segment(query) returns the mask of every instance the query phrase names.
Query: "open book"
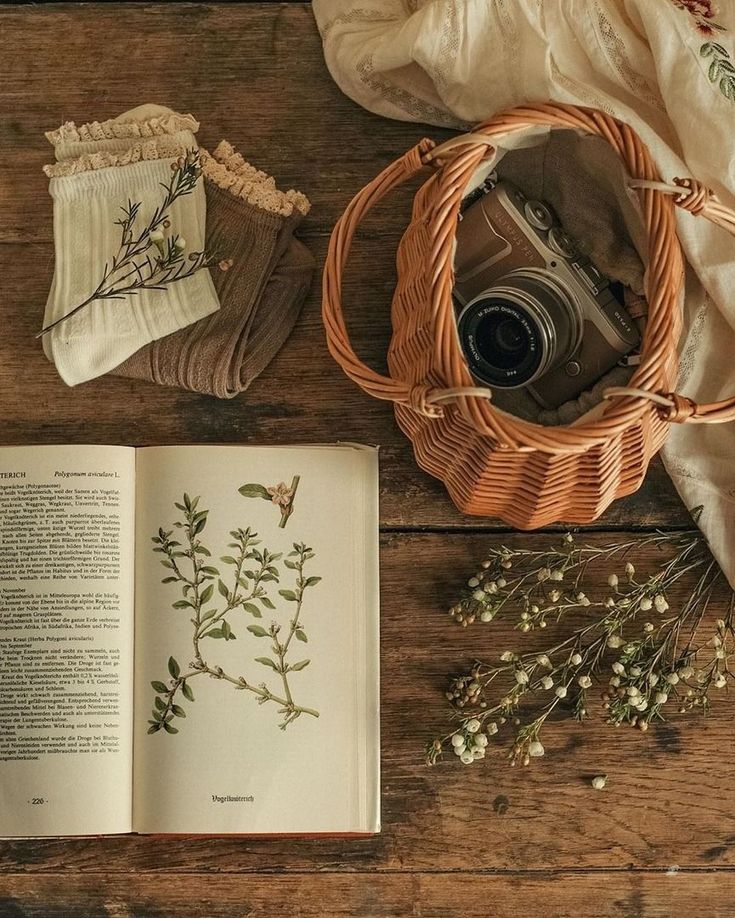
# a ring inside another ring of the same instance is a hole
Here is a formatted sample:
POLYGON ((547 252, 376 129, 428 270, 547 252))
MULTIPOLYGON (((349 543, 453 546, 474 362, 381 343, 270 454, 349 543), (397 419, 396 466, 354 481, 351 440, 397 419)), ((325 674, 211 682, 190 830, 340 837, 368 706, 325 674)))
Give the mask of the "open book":
POLYGON ((0 448, 0 837, 124 833, 373 833, 379 831, 377 452, 354 446, 274 447, 164 447, 48 446, 0 448))

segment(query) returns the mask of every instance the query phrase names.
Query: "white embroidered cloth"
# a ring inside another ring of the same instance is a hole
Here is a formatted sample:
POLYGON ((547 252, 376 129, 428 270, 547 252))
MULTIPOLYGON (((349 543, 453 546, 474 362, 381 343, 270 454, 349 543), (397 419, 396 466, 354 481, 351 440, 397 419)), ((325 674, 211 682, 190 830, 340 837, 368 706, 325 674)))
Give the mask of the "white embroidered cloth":
MULTIPOLYGON (((344 92, 370 110, 392 118, 465 128, 517 103, 550 100, 597 107, 630 124, 651 149, 664 178, 692 175, 714 189, 724 203, 735 207, 735 2, 717 6, 708 0, 513 0, 312 0, 329 70, 344 92)), ((682 212, 676 217, 685 254, 694 271, 687 287, 678 391, 704 403, 735 395, 735 240, 726 231, 682 212)), ((688 509, 702 506, 701 526, 730 581, 735 585, 735 423, 715 425, 674 425, 663 453, 664 463, 688 509)))

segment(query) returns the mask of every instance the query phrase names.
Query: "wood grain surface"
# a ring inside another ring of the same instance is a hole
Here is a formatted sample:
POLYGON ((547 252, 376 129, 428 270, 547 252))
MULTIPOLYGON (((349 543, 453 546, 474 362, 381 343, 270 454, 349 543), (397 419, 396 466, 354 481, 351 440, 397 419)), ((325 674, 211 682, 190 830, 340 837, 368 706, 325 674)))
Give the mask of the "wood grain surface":
MULTIPOLYGON (((51 205, 41 167, 51 156, 42 132, 67 120, 101 120, 148 100, 194 113, 201 121, 200 141, 209 146, 225 136, 284 185, 302 188, 314 202, 303 236, 322 264, 330 228, 351 195, 388 162, 423 136, 446 137, 438 129, 383 120, 353 105, 334 85, 324 65, 319 38, 307 3, 113 4, 0 5, 0 317, 0 443, 260 443, 353 440, 381 445, 383 833, 364 841, 146 837, 0 841, 0 916, 109 916, 422 915, 670 916, 683 912, 706 916, 735 915, 735 763, 732 757, 732 701, 722 698, 705 721, 681 718, 643 735, 600 723, 552 725, 545 760, 529 769, 509 769, 499 749, 480 766, 422 765, 423 744, 448 723, 443 681, 476 655, 492 655, 519 639, 509 626, 457 629, 444 614, 457 589, 504 527, 497 520, 461 517, 439 484, 418 470, 386 404, 368 400, 342 375, 327 353, 320 322, 318 283, 286 348, 247 393, 231 402, 109 377, 70 390, 58 378, 32 335, 39 326, 53 266, 51 205), (611 776, 607 789, 595 793, 588 780, 601 771, 611 776)), ((410 189, 376 213, 358 239, 346 287, 350 328, 359 351, 373 366, 382 367, 390 332, 389 308, 395 250, 410 205, 410 189)), ((598 542, 614 531, 688 527, 690 522, 660 464, 654 464, 640 493, 613 506, 587 537, 598 542)), ((518 544, 539 544, 547 535, 508 535, 518 544)))

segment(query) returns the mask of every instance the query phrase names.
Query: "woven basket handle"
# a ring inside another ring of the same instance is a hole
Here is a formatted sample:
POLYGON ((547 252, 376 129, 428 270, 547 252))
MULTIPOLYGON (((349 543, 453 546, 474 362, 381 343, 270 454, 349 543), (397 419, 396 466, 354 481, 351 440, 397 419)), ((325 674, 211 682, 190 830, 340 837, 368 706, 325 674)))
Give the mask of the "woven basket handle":
POLYGON ((336 224, 331 236, 323 274, 322 295, 322 315, 329 351, 348 376, 367 393, 376 398, 410 406, 414 410, 428 417, 440 417, 443 413, 440 402, 453 400, 462 395, 490 398, 490 390, 472 387, 437 389, 427 385, 401 381, 377 373, 361 361, 352 347, 344 319, 342 305, 342 277, 356 230, 369 211, 386 195, 417 174, 428 164, 427 155, 436 145, 429 139, 423 139, 403 156, 387 167, 353 198, 336 224))

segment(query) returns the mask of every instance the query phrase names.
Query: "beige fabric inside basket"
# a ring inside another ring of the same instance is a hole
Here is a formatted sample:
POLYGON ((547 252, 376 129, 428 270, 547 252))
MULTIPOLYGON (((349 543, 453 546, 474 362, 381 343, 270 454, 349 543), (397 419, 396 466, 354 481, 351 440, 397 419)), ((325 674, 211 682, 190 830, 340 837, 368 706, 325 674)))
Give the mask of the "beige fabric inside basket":
MULTIPOLYGON (((481 184, 490 172, 497 171, 499 178, 514 183, 529 197, 544 200, 552 206, 565 229, 581 250, 608 276, 623 283, 639 296, 643 293, 647 243, 642 217, 635 192, 628 187, 629 178, 617 154, 602 138, 572 131, 543 128, 517 137, 509 135, 506 147, 498 147, 495 156, 476 173, 468 187, 468 193, 481 184)), ((525 390, 494 389, 493 399, 498 408, 523 418, 547 425, 572 423, 599 404, 605 387, 626 385, 632 373, 632 368, 615 367, 591 389, 554 411, 543 410, 525 390)))

